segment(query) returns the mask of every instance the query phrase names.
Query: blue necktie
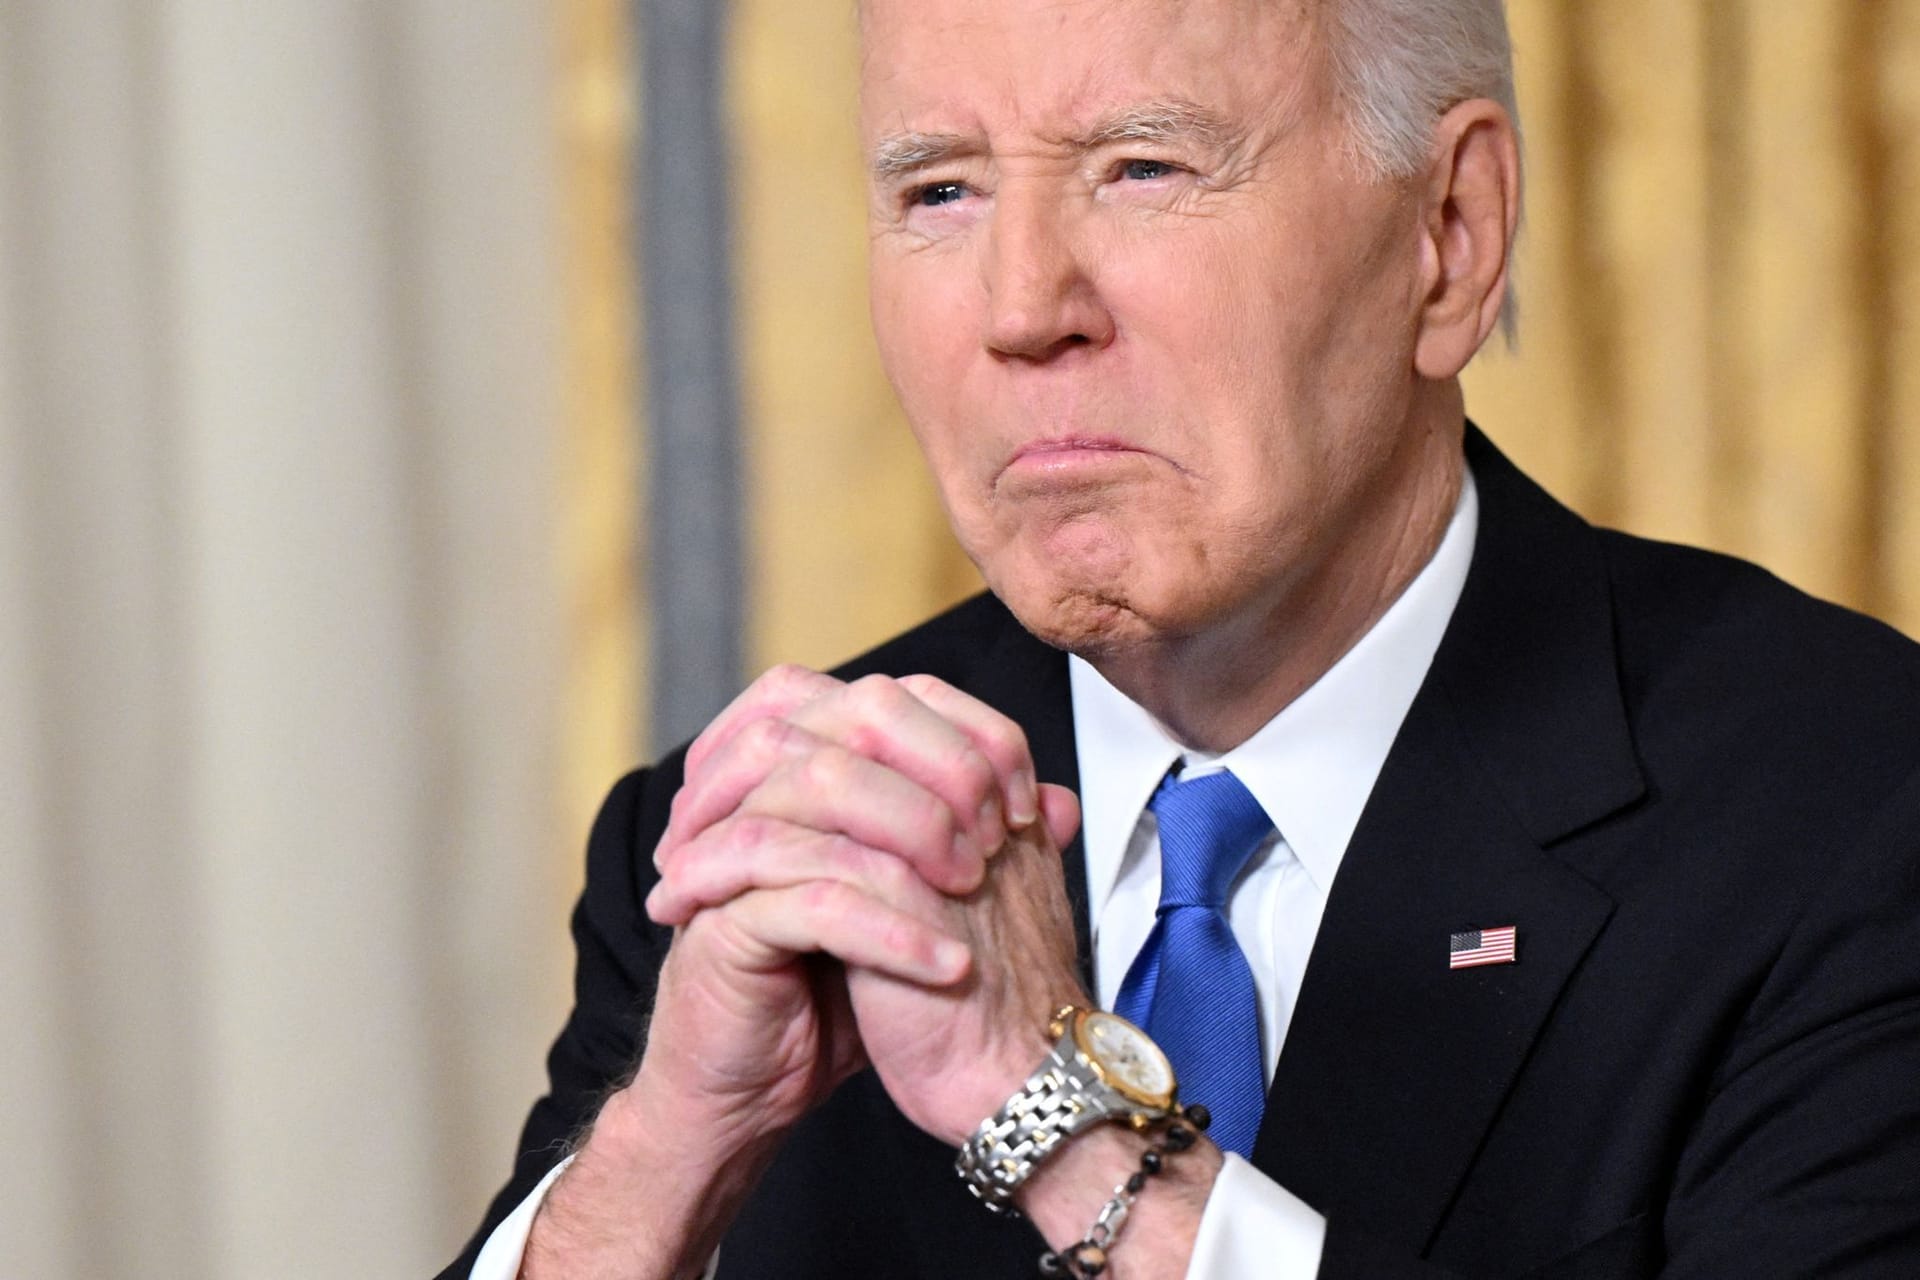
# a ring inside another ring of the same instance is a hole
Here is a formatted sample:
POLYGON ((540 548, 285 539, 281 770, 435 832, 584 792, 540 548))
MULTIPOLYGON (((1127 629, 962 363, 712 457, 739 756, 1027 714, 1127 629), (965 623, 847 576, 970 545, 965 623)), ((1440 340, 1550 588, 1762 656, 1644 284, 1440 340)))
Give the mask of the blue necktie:
POLYGON ((1209 1135, 1224 1150, 1250 1157, 1265 1102, 1265 1076, 1260 1042, 1258 998, 1250 967, 1223 913, 1230 886, 1273 825, 1255 798, 1232 773, 1223 771, 1182 782, 1170 774, 1148 804, 1158 821, 1162 863, 1161 896, 1153 929, 1126 976, 1114 1004, 1115 1012, 1145 1028, 1172 1061, 1183 1102, 1205 1104, 1213 1116, 1209 1135))

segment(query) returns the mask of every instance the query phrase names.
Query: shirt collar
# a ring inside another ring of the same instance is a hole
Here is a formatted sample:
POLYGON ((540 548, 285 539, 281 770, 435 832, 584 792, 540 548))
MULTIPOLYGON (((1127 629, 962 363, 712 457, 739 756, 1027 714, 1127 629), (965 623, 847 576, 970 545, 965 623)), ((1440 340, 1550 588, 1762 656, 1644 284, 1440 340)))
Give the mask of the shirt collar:
POLYGON ((1191 772, 1230 768, 1261 804, 1322 895, 1327 892, 1396 734, 1423 681, 1463 588, 1477 533, 1478 496, 1470 470, 1465 473, 1455 512, 1432 558, 1370 630, 1316 682, 1241 745, 1216 757, 1184 749, 1154 717, 1105 680, 1093 666, 1077 656, 1069 658, 1070 689, 1083 809, 1083 836, 1090 897, 1097 918, 1118 878, 1138 819, 1163 775, 1182 758, 1191 772))

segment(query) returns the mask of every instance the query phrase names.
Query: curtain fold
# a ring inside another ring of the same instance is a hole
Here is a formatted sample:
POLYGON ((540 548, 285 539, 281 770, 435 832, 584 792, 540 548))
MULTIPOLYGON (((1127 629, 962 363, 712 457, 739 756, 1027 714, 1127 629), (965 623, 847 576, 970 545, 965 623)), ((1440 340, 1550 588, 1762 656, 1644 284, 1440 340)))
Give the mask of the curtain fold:
POLYGON ((0 927, 1 1272, 39 1280, 429 1274, 454 1253, 503 1169, 565 996, 563 857, 553 812, 560 616, 553 466, 559 407, 552 16, 530 0, 402 0, 382 6, 89 0, 0 10, 0 927))
POLYGON ((1468 372, 1469 410, 1560 496, 1599 521, 1750 557, 1804 588, 1920 633, 1920 525, 1910 513, 1920 501, 1920 409, 1909 372, 1920 296, 1920 208, 1915 205, 1915 71, 1920 52, 1920 8, 1906 0, 1834 0, 1785 6, 1758 0, 1629 1, 1581 6, 1518 0, 1511 5, 1528 148, 1529 213, 1519 255, 1524 330, 1518 355, 1489 352, 1468 372))

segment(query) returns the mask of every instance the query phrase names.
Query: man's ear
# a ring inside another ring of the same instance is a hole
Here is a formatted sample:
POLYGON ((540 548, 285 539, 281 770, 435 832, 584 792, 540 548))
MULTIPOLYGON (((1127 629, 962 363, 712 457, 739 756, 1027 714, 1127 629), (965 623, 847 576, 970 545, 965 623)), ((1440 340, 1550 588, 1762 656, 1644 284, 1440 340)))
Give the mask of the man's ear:
POLYGON ((1512 246, 1520 214, 1520 158, 1516 132, 1508 112, 1490 99, 1473 99, 1454 106, 1439 120, 1422 203, 1422 297, 1415 354, 1416 369, 1423 377, 1442 381, 1458 375, 1498 323, 1506 292, 1512 246))

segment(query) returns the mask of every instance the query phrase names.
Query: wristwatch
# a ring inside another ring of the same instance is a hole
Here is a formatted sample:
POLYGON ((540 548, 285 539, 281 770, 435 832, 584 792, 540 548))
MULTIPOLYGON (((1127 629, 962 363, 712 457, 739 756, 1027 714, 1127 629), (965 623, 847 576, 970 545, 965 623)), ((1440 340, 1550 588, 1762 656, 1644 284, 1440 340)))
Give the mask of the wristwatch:
POLYGON ((1055 1014, 1049 1032, 1057 1038, 1053 1049, 1016 1093, 993 1115, 984 1120, 958 1154, 955 1171, 990 1211, 1018 1217, 1011 1196, 1065 1139, 1094 1124, 1115 1119, 1142 1130, 1172 1113, 1178 1087, 1169 1059, 1143 1030, 1115 1014, 1066 1005, 1055 1014))

